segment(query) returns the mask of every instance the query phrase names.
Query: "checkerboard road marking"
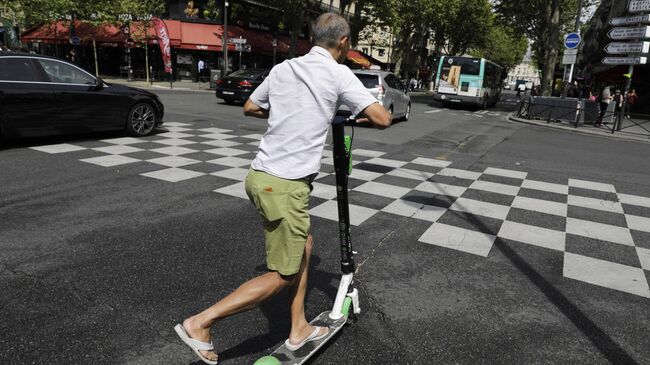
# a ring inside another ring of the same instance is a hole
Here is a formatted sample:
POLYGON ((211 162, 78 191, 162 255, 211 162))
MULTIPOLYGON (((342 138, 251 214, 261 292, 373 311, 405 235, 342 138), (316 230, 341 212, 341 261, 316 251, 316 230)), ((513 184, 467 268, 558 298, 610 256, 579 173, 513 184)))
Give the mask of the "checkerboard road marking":
MULTIPOLYGON (((350 205, 351 224, 358 227, 380 213, 431 224, 417 240, 422 243, 435 246, 442 250, 452 250, 482 257, 489 255, 497 239, 564 254, 563 275, 567 278, 643 297, 650 298, 646 276, 650 268, 650 248, 639 246, 634 238, 650 232, 650 213, 643 217, 643 209, 650 208, 650 197, 617 192, 616 187, 609 183, 570 178, 565 184, 528 179, 528 172, 490 166, 479 172, 454 167, 454 162, 423 156, 409 160, 395 159, 385 152, 359 148, 352 152, 357 157, 351 178, 357 182, 351 190, 362 193, 360 200, 350 205), (585 252, 569 252, 567 242, 569 236, 590 240, 606 247, 630 247, 640 265, 625 265, 615 260, 591 257, 585 252), (579 209, 607 216, 621 217, 611 224, 569 216, 571 209, 579 209), (526 214, 543 214, 565 223, 562 229, 534 219, 524 223, 511 218, 521 213, 526 214), (552 201, 520 195, 525 190, 565 197, 564 201, 552 201), (572 194, 571 188, 592 191, 597 195, 610 194, 607 200, 572 194), (482 232, 476 223, 485 221, 497 226, 495 235, 482 232), (492 182, 482 176, 508 178, 511 184, 492 182), (449 219, 449 213, 457 219, 468 219, 463 225, 449 219), (626 206, 638 207, 633 214, 626 212, 626 206), (437 182, 436 178, 443 179, 445 183, 437 182)), ((197 129, 191 123, 166 123, 167 132, 143 138, 122 137, 97 141, 105 144, 89 148, 69 143, 31 147, 36 151, 56 155, 88 150, 98 156, 79 159, 85 163, 108 167, 145 163, 161 168, 139 175, 171 183, 186 183, 202 176, 225 180, 229 183, 213 192, 247 200, 243 182, 255 153, 251 146, 258 146, 262 134, 237 133, 232 130, 214 127, 197 129)), ((338 220, 335 188, 331 181, 333 159, 327 146, 322 159, 323 166, 311 195, 318 201, 310 210, 312 216, 334 221, 338 220)))

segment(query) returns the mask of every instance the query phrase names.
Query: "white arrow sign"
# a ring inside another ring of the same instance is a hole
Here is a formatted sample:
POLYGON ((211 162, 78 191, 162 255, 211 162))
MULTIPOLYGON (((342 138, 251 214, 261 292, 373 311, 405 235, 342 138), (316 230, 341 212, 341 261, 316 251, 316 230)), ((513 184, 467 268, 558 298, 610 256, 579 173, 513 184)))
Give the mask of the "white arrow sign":
POLYGON ((648 53, 650 50, 650 42, 633 42, 629 43, 619 42, 609 43, 605 48, 605 51, 609 54, 615 54, 638 53, 648 53))
POLYGON ((631 0, 629 4, 629 11, 632 12, 637 12, 650 11, 650 0, 631 0))
POLYGON ((610 19, 610 25, 617 26, 644 23, 650 23, 650 14, 646 14, 644 15, 640 15, 628 17, 619 17, 610 19))
POLYGON ((245 44, 247 43, 247 39, 243 38, 229 38, 228 41, 228 43, 233 44, 245 44))
POLYGON ((606 57, 602 59, 602 64, 615 65, 631 65, 646 64, 647 60, 647 57, 606 57))
POLYGON ((641 27, 619 28, 612 28, 608 33, 609 38, 614 39, 625 39, 646 38, 650 38, 650 26, 645 26, 641 27))

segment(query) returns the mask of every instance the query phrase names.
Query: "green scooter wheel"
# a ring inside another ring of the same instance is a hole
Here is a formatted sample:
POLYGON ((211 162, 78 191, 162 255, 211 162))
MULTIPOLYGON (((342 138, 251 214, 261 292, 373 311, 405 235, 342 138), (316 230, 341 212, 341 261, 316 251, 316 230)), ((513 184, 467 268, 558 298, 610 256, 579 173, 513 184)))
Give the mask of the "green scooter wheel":
POLYGON ((281 365, 281 362, 276 358, 272 356, 264 356, 256 361, 254 364, 255 365, 281 365))
POLYGON ((350 297, 346 297, 343 304, 342 311, 343 315, 347 318, 349 318, 350 311, 352 307, 352 300, 350 297))

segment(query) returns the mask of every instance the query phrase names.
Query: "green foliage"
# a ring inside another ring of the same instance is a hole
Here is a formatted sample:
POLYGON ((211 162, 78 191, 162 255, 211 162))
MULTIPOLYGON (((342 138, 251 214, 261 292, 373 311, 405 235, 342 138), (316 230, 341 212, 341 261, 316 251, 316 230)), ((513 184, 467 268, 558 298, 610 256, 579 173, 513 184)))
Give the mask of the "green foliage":
MULTIPOLYGON (((552 79, 557 58, 563 39, 563 35, 574 30, 576 16, 579 0, 498 0, 495 7, 503 22, 511 23, 518 30, 526 35, 532 42, 533 57, 542 71, 542 91, 547 96, 550 92, 552 79)), ((593 5, 594 1, 586 0, 581 2, 584 8, 593 5)))
POLYGON ((520 63, 527 50, 528 45, 528 41, 526 37, 512 28, 500 23, 497 18, 493 14, 492 24, 489 28, 483 43, 472 49, 468 52, 473 56, 486 58, 502 66, 505 71, 502 76, 505 78, 508 70, 513 68, 520 63))
POLYGON ((148 18, 152 15, 160 15, 164 10, 165 0, 0 0, 0 8, 10 9, 15 14, 18 22, 27 27, 50 21, 79 19, 94 24, 106 22, 126 21, 148 18))

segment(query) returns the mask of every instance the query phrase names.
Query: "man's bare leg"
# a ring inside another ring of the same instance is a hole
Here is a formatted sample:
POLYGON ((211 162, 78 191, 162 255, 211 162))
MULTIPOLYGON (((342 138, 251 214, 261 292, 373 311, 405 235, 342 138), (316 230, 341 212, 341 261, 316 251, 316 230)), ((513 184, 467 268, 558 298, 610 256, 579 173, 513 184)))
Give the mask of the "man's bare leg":
MULTIPOLYGON (((216 320, 241 312, 254 308, 264 301, 291 284, 295 281, 296 275, 290 276, 283 276, 276 272, 269 272, 252 279, 246 282, 230 294, 199 314, 190 317, 182 323, 189 336, 194 339, 205 342, 210 342, 210 329, 216 320)), ((215 352, 211 351, 200 351, 204 356, 211 360, 216 360, 217 356, 215 352)))
MULTIPOLYGON (((290 304, 291 314, 291 331, 289 337, 289 341, 293 344, 298 344, 313 332, 314 328, 310 326, 305 316, 305 307, 304 303, 305 299, 308 280, 308 276, 310 259, 313 247, 313 237, 309 233, 307 240, 300 269, 295 278, 295 282, 291 289, 291 300, 290 304)), ((328 329, 321 329, 321 334, 325 333, 328 329)))

